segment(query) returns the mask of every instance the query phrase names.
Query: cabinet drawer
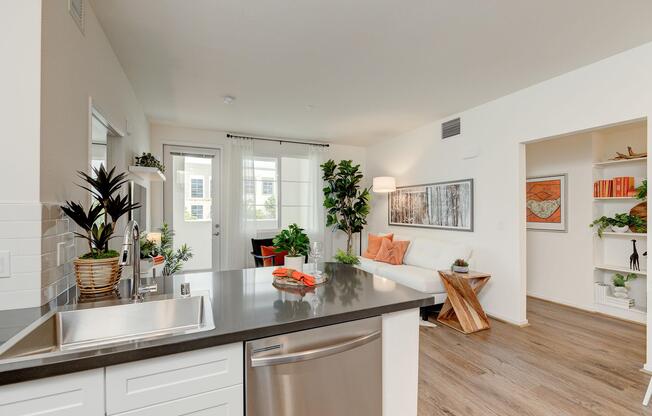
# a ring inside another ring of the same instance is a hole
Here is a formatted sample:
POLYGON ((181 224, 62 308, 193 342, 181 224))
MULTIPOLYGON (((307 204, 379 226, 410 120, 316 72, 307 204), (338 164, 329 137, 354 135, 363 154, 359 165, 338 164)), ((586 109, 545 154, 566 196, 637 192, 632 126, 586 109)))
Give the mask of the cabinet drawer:
POLYGON ((8 385, 0 387, 0 415, 7 416, 38 415, 43 416, 99 416, 104 415, 104 368, 86 371, 8 385))
POLYGON ((181 353, 113 366, 106 368, 106 409, 108 415, 115 414, 187 397, 243 383, 243 347, 241 342, 217 347, 181 353))
POLYGON ((171 416, 176 415, 211 416, 244 416, 243 384, 221 389, 162 403, 143 408, 121 413, 116 416, 156 416, 167 415, 171 416))

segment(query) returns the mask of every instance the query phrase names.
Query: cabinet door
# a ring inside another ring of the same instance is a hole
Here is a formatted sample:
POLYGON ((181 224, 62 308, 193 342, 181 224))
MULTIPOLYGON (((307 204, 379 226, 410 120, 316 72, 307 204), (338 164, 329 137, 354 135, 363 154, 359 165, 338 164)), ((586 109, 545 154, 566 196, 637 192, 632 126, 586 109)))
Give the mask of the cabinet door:
POLYGON ((0 387, 0 415, 7 416, 38 415, 43 416, 99 416, 104 415, 104 368, 92 370, 30 381, 8 385, 0 387))
POLYGON ((108 415, 115 414, 183 398, 243 383, 243 347, 241 343, 227 345, 181 353, 113 366, 106 368, 106 409, 108 415))
POLYGON ((243 385, 241 384, 222 389, 174 400, 151 406, 122 413, 115 416, 158 416, 165 415, 172 416, 181 415, 206 416, 244 416, 243 385))

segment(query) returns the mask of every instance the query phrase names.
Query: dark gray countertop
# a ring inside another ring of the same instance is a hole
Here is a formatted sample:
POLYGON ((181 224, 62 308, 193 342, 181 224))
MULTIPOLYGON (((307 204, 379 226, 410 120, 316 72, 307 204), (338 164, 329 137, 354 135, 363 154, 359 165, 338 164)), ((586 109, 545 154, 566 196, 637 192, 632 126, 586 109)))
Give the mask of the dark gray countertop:
MULTIPOLYGON (((245 341, 380 315, 386 313, 432 305, 434 301, 433 297, 355 268, 337 263, 326 263, 321 267, 333 279, 324 285, 300 294, 285 292, 272 286, 272 268, 265 268, 205 273, 194 273, 158 279, 159 294, 178 293, 181 282, 191 282, 191 292, 208 291, 211 298, 215 330, 158 339, 135 341, 87 350, 78 350, 16 361, 0 361, 0 385, 95 368, 225 344, 245 341)), ((54 307, 82 302, 73 288, 51 304, 43 307, 0 312, 0 344, 54 307)), ((120 290, 123 295, 128 293, 128 281, 123 281, 120 290)))

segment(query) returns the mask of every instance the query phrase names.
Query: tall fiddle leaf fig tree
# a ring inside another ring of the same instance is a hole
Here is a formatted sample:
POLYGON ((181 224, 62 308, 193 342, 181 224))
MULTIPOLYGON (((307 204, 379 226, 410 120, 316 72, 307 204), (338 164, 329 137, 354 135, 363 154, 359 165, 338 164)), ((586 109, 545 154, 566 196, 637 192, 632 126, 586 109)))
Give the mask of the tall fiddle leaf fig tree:
POLYGON ((324 196, 324 206, 327 212, 326 223, 328 227, 345 232, 347 236, 346 252, 338 251, 335 258, 343 263, 356 264, 358 260, 353 253, 352 240, 353 234, 361 232, 367 223, 366 218, 370 211, 370 194, 368 188, 361 188, 360 183, 363 178, 359 165, 354 165, 351 160, 343 160, 336 164, 334 160, 329 160, 321 165, 324 180, 327 185, 323 188, 324 196))

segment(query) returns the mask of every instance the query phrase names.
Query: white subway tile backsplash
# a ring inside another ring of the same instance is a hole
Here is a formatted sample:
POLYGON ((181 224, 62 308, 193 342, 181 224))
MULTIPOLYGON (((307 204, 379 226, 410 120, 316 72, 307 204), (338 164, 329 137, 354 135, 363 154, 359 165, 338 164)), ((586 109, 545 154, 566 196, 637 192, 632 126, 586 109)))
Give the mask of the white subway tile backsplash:
POLYGON ((42 235, 42 226, 40 221, 0 221, 0 239, 10 238, 11 239, 19 239, 39 237, 39 239, 42 235))
MULTIPOLYGON (((37 289, 41 287, 41 271, 22 273, 12 273, 12 278, 0 278, 0 292, 7 292, 24 290, 37 289)), ((0 310, 2 307, 0 304, 0 310)))
POLYGON ((41 204, 22 204, 16 203, 12 204, 8 203, 0 203, 0 221, 40 221, 42 217, 42 208, 41 204))
POLYGON ((13 273, 40 272, 42 269, 42 265, 43 255, 35 255, 23 256, 17 255, 11 257, 11 265, 13 273))

